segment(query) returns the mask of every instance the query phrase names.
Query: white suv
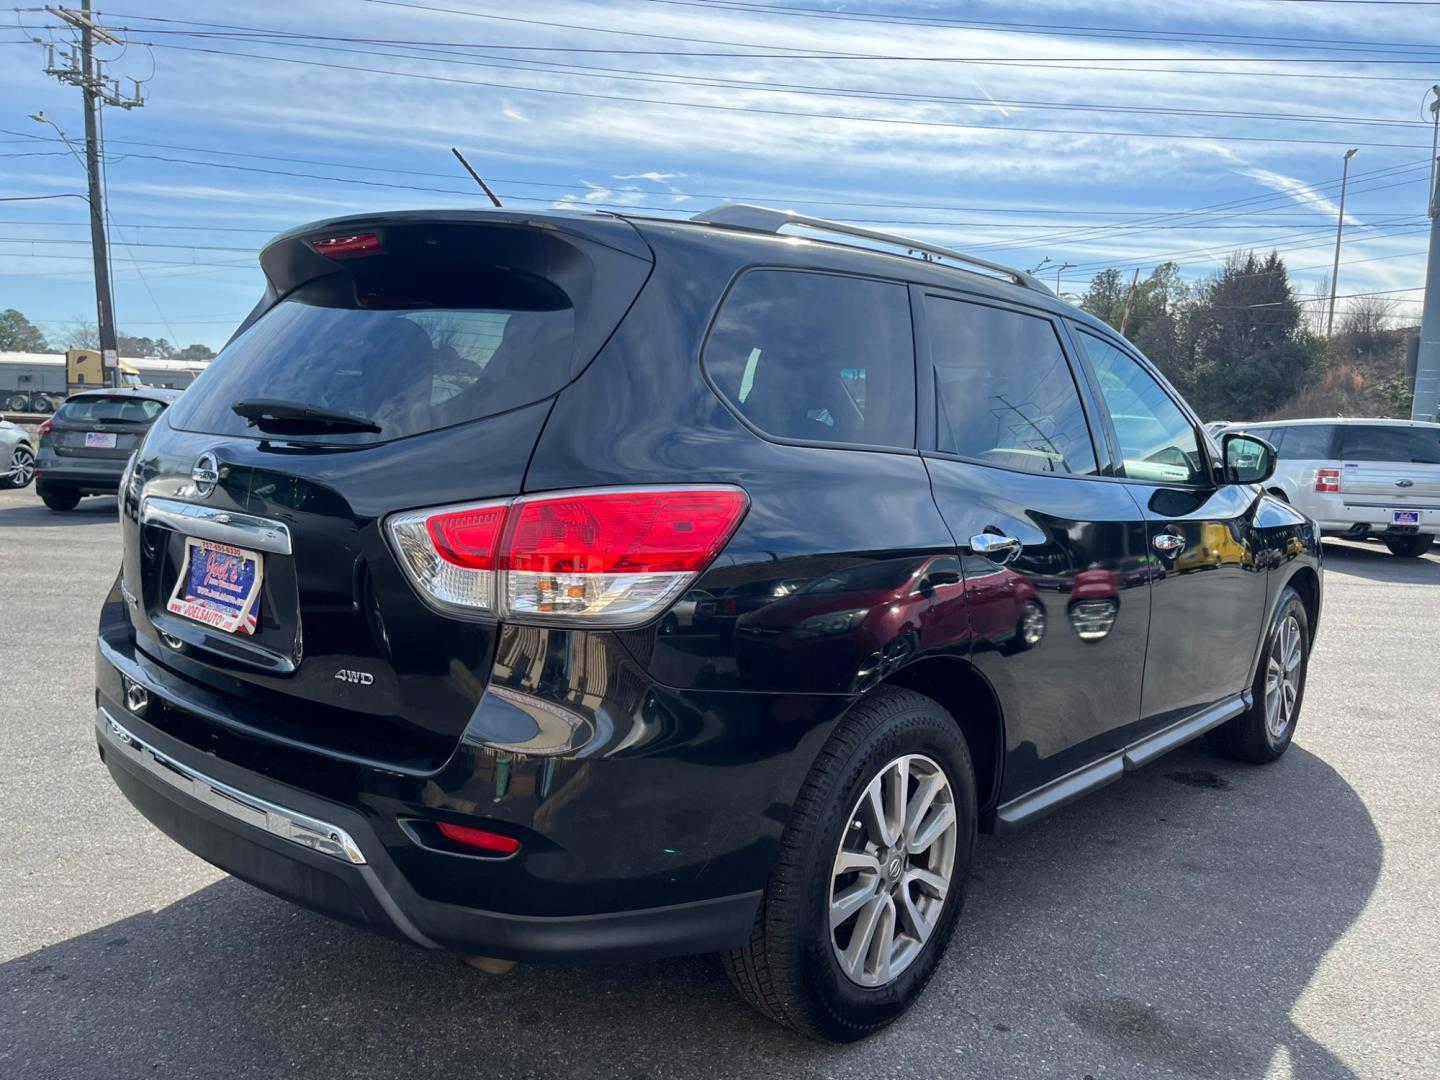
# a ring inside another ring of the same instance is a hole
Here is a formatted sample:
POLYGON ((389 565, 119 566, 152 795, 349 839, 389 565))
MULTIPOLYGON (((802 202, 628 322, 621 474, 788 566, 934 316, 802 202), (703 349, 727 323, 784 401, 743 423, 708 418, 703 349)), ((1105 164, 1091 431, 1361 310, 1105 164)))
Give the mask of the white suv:
POLYGON ((1427 552, 1440 530, 1440 424, 1388 419, 1309 419, 1250 424, 1230 423, 1224 430, 1255 434, 1276 446, 1279 464, 1266 488, 1317 521, 1325 535, 1381 539, 1395 555, 1414 557, 1427 552))

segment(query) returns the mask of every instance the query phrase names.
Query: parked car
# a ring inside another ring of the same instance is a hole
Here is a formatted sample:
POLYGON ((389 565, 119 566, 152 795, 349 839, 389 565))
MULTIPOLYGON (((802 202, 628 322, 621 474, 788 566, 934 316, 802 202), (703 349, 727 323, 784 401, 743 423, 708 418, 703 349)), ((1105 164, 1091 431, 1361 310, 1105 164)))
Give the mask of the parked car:
POLYGON ((59 511, 74 509, 83 495, 115 494, 128 459, 138 447, 155 420, 179 395, 180 391, 154 388, 116 388, 78 393, 68 398, 53 416, 41 423, 37 430, 39 443, 34 472, 38 494, 48 508, 59 511))
POLYGON ((1430 549, 1440 531, 1440 424, 1405 420, 1339 418, 1293 420, 1233 426, 1229 429, 1259 435, 1277 448, 1278 465, 1266 488, 1318 522, 1324 535, 1381 540, 1395 556, 1418 557, 1430 549))
POLYGON ((34 476, 35 468, 34 450, 28 430, 7 420, 0 419, 0 489, 22 489, 30 484, 34 476))
POLYGON ((691 220, 504 210, 394 213, 319 222, 278 237, 262 251, 266 296, 210 369, 156 421, 122 485, 123 569, 101 612, 97 656, 97 740, 115 783, 154 824, 200 856, 252 883, 333 916, 486 964, 534 958, 613 960, 718 950, 738 991, 768 1017, 820 1039, 857 1040, 901 1015, 933 975, 959 917, 977 832, 1025 824, 1204 733, 1229 756, 1264 763, 1284 754, 1296 729, 1322 596, 1318 534, 1304 514, 1262 493, 1274 460, 1265 442, 1231 433, 1214 443, 1176 392, 1127 341, 1023 272, 919 242, 754 207, 721 207, 691 220), (1219 527, 1236 542, 1209 548, 1202 572, 1179 572, 1179 559, 1219 527))

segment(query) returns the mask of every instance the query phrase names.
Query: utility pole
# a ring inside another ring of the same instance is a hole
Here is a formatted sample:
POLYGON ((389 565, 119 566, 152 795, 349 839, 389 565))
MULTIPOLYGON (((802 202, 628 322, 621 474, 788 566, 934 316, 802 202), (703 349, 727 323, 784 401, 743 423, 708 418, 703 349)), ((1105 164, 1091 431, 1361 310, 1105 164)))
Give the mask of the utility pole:
POLYGON ((1430 231, 1426 282, 1411 415, 1412 420, 1435 420, 1440 407, 1440 157, 1436 154, 1440 146, 1440 83, 1431 89, 1435 99, 1430 106, 1432 117, 1432 178, 1429 205, 1430 231))
POLYGON ((102 356, 102 369, 109 385, 119 385, 118 345, 109 268, 108 239, 102 180, 99 111, 107 104, 129 109, 141 106, 143 101, 138 80, 130 97, 121 97, 118 80, 106 79, 102 62, 95 58, 94 49, 96 43, 120 45, 121 41, 95 22, 91 15, 91 0, 81 0, 80 10, 62 7, 46 7, 47 11, 79 32, 79 49, 56 49, 55 45, 47 45, 46 74, 82 89, 84 107, 85 153, 99 343, 102 356))
POLYGON ((1061 272, 1067 269, 1072 268, 1076 265, 1066 262, 1056 266, 1056 286, 1055 291, 1057 297, 1061 296, 1061 272))
POLYGON ((1348 179, 1348 165, 1351 158, 1358 152, 1358 148, 1351 148, 1344 154, 1334 261, 1331 279, 1331 288, 1326 326, 1326 337, 1332 336, 1338 277, 1338 270, 1341 248, 1341 241, 1343 230, 1345 198, 1348 179))
POLYGON ((1132 283, 1128 293, 1123 311, 1120 332, 1122 336, 1126 334, 1138 288, 1138 280, 1139 268, 1137 267, 1132 278, 1132 283))

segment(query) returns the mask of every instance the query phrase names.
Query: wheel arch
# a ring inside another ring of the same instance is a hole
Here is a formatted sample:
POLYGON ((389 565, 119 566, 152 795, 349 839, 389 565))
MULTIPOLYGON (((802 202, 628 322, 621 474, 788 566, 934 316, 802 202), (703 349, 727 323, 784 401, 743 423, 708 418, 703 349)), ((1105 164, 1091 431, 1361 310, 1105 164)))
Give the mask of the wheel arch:
POLYGON ((930 657, 919 659, 889 676, 881 685, 908 689, 928 697, 947 711, 959 726, 967 744, 975 771, 978 808, 982 815, 996 805, 1002 779, 1005 738, 1003 711, 994 689, 969 661, 956 657, 930 657))

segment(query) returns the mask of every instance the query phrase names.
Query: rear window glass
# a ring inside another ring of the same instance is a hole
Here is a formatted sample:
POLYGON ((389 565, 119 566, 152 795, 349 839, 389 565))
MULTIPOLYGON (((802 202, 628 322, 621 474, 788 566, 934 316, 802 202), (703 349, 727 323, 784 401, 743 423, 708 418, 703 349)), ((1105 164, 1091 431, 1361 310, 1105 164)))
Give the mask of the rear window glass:
POLYGON ((416 283, 393 289, 359 287, 346 274, 307 285, 266 313, 218 356, 176 405, 168 421, 179 429, 260 437, 230 406, 247 398, 276 399, 345 412, 374 421, 381 432, 322 436, 324 441, 365 442, 389 440, 478 419, 545 398, 569 382, 575 333, 574 311, 560 291, 538 279, 485 280, 485 276, 445 283, 416 283))
POLYGON ((704 348, 703 366, 718 389, 749 422, 767 434, 789 439, 906 448, 915 446, 913 337, 907 288, 899 284, 800 271, 754 270, 741 277, 727 296, 704 348))
POLYGON ((56 420, 75 423, 118 424, 128 423, 148 424, 165 409, 166 403, 154 399, 116 396, 112 397, 88 397, 72 399, 63 404, 56 414, 56 420))
POLYGON ((1340 457, 1347 461, 1374 461, 1440 464, 1440 428, 1428 428, 1382 425, 1344 425, 1343 429, 1342 446, 1340 457))

